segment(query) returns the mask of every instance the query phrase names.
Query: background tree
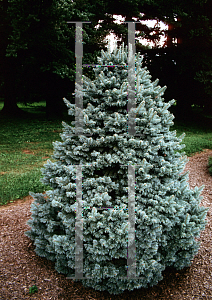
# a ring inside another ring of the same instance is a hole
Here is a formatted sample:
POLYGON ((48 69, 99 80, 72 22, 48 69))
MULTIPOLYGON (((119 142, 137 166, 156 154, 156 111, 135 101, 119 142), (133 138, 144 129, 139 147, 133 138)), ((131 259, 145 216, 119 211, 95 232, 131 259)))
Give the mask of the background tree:
MULTIPOLYGON (((144 56, 144 63, 151 72, 154 78, 160 77, 162 84, 168 85, 167 95, 167 99, 175 98, 177 101, 177 109, 178 117, 187 119, 191 111, 191 105, 196 104, 203 108, 205 112, 212 113, 212 82, 211 77, 212 61, 210 53, 212 52, 212 42, 211 38, 212 34, 212 5, 211 1, 193 1, 164 1, 160 0, 144 1, 137 1, 133 2, 133 9, 131 1, 125 1, 123 6, 123 2, 118 0, 114 8, 110 7, 110 13, 114 12, 123 16, 127 21, 138 20, 136 21, 156 20, 157 22, 155 26, 150 27, 144 24, 136 24, 136 29, 140 32, 136 34, 137 44, 137 50, 141 52, 144 56), (150 49, 143 47, 138 41, 139 35, 151 42, 154 42, 154 46, 150 49), (158 42, 160 37, 165 34, 167 38, 167 42, 162 48, 158 42), (168 30, 161 30, 158 24, 160 20, 168 25, 168 30)), ((127 43, 127 28, 124 24, 117 33, 117 37, 121 39, 118 43, 119 46, 123 40, 127 43)), ((114 27, 114 33, 117 28, 114 27)))
MULTIPOLYGON (((17 101, 30 102, 30 98, 36 101, 36 98, 39 94, 38 77, 40 82, 41 80, 40 76, 40 68, 44 67, 48 68, 49 65, 55 52, 50 42, 55 36, 53 17, 54 13, 54 1, 46 1, 45 3, 42 1, 7 1, 6 9, 4 9, 4 18, 7 22, 8 29, 5 45, 5 52, 2 58, 5 66, 3 71, 4 95, 4 104, 3 113, 14 114, 21 112, 17 109, 17 101)), ((2 30, 5 31, 5 25, 2 30)))
POLYGON ((10 20, 8 14, 8 7, 9 5, 8 0, 3 0, 0 4, 0 39, 1 43, 0 52, 0 75, 1 83, 0 87, 5 100, 6 98, 7 100, 7 105, 10 106, 11 110, 14 112, 18 112, 18 108, 16 104, 15 97, 15 79, 16 67, 15 60, 12 58, 8 58, 6 55, 7 48, 9 43, 9 37, 11 33, 12 30, 10 20))
POLYGON ((162 84, 166 84, 170 87, 167 92, 168 98, 173 98, 177 99, 177 107, 181 117, 188 118, 192 103, 199 105, 208 113, 212 113, 212 95, 211 91, 212 85, 211 76, 212 62, 210 53, 212 52, 212 5, 211 1, 172 1, 172 2, 156 0, 149 5, 143 8, 145 14, 144 18, 156 19, 164 22, 169 25, 167 36, 167 43, 161 50, 157 47, 150 50, 146 51, 146 64, 155 78, 160 76, 162 84))
POLYGON ((9 114, 15 114, 20 113, 17 107, 17 102, 31 102, 45 100, 47 104, 47 111, 49 115, 57 115, 61 111, 60 106, 63 97, 69 95, 74 91, 75 79, 75 25, 69 26, 66 22, 71 20, 76 21, 91 21, 92 23, 87 25, 83 25, 83 41, 86 46, 84 48, 84 58, 83 63, 91 63, 96 56, 100 48, 104 48, 105 44, 103 41, 109 29, 104 27, 94 28, 102 18, 104 21, 105 9, 105 4, 100 2, 94 1, 90 3, 79 1, 60 1, 53 0, 44 2, 42 1, 25 1, 21 0, 15 1, 5 1, 1 8, 2 20, 1 24, 3 39, 3 50, 1 52, 1 59, 4 66, 1 73, 4 91, 4 105, 3 112, 9 114))
MULTIPOLYGON (((16 101, 37 101, 42 99, 46 100, 48 112, 55 109, 57 101, 57 115, 59 107, 58 101, 62 104, 62 97, 74 92, 75 70, 75 25, 67 25, 66 20, 92 21, 91 25, 83 25, 84 31, 84 51, 83 63, 93 63, 101 48, 105 49, 104 37, 110 32, 114 32, 120 39, 119 46, 123 41, 127 43, 127 35, 128 29, 127 24, 114 24, 114 14, 121 15, 128 21, 137 20, 148 20, 152 19, 165 22, 169 25, 169 30, 165 33, 157 24, 151 28, 144 24, 136 24, 136 44, 137 48, 144 56, 144 62, 155 78, 160 77, 161 83, 169 86, 167 93, 167 99, 176 98, 178 111, 187 118, 193 104, 197 104, 204 108, 207 113, 212 111, 211 100, 212 96, 211 75, 211 51, 212 5, 210 1, 171 1, 154 0, 132 1, 128 0, 104 1, 71 1, 53 0, 45 2, 41 1, 3 0, 1 4, 1 12, 0 30, 2 45, 0 53, 2 66, 0 77, 4 85, 5 102, 4 111, 10 114, 12 111, 17 112, 16 101), (155 46, 151 50, 143 46, 138 42, 139 35, 154 42, 155 46), (163 33, 167 35, 168 42, 162 49, 158 44, 159 38, 163 33)), ((84 68, 83 73, 93 75, 88 68, 84 68)))

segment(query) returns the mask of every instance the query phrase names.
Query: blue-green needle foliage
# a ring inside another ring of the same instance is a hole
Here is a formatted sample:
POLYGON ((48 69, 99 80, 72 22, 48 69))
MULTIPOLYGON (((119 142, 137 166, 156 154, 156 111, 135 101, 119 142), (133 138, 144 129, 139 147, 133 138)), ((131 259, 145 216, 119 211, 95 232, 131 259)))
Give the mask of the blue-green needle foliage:
MULTIPOLYGON (((142 67, 142 56, 135 54, 136 72, 136 109, 136 133, 141 136, 132 136, 128 134, 128 113, 127 109, 128 97, 128 67, 117 66, 109 67, 102 65, 128 65, 128 48, 123 45, 112 53, 102 51, 101 56, 98 60, 99 67, 94 68, 95 78, 94 82, 85 77, 83 89, 77 91, 83 93, 84 132, 93 136, 75 135, 75 128, 63 122, 64 129, 61 135, 62 142, 54 142, 54 162, 48 161, 43 170, 42 182, 52 188, 44 194, 32 194, 35 200, 32 206, 32 220, 27 221, 32 229, 25 234, 34 240, 37 254, 55 262, 55 267, 58 272, 67 274, 67 277, 75 277, 75 233, 76 199, 76 165, 82 165, 83 217, 83 277, 94 277, 90 279, 82 279, 83 285, 101 291, 107 290, 110 294, 119 294, 126 290, 131 290, 156 285, 162 278, 162 271, 171 266, 179 270, 190 265, 192 260, 199 250, 199 243, 195 240, 205 228, 207 208, 200 206, 202 187, 190 189, 188 182, 188 173, 181 174, 188 160, 184 153, 178 151, 185 147, 181 143, 183 136, 177 138, 176 131, 169 131, 175 117, 167 110, 175 101, 165 102, 162 97, 166 88, 160 88, 158 81, 152 82, 148 70, 142 67), (127 279, 128 229, 128 165, 135 165, 135 222, 136 272, 138 279, 127 279)), ((75 116, 75 105, 70 103, 65 99, 70 115, 75 116)))

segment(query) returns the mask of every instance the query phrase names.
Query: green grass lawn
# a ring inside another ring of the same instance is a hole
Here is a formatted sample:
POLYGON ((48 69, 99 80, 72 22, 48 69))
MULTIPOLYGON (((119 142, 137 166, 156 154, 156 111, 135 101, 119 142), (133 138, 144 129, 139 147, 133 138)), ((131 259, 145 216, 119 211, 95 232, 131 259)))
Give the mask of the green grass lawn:
MULTIPOLYGON (((48 187, 41 185, 40 179, 42 175, 40 170, 46 161, 50 158, 53 153, 53 148, 52 141, 61 140, 59 134, 62 130, 62 120, 58 120, 50 121, 45 119, 45 102, 40 102, 29 106, 19 105, 19 107, 29 113, 28 117, 23 119, 18 119, 7 118, 0 116, 0 206, 28 195, 29 191, 42 192, 48 187)), ((183 124, 176 121, 174 126, 171 127, 171 130, 177 130, 177 137, 185 131, 186 135, 182 143, 187 146, 183 150, 189 156, 204 149, 212 149, 212 128, 207 125, 203 120, 183 124)), ((62 119, 70 124, 72 119, 67 115, 62 119)), ((3 105, 0 101, 0 111, 3 105)))
MULTIPOLYGON (((19 105, 20 108, 30 113, 27 119, 18 119, 7 118, 0 116, 0 197, 0 205, 5 204, 13 200, 27 196, 30 191, 42 192, 46 187, 43 186, 40 181, 41 173, 40 169, 51 155, 53 154, 53 147, 52 142, 56 140, 60 140, 59 134, 62 130, 61 120, 50 121, 45 119, 45 111, 42 109, 45 107, 45 103, 37 103, 27 107, 23 105, 19 105)), ((0 109, 4 106, 0 103, 0 109)), ((65 120, 67 122, 70 117, 65 120)))

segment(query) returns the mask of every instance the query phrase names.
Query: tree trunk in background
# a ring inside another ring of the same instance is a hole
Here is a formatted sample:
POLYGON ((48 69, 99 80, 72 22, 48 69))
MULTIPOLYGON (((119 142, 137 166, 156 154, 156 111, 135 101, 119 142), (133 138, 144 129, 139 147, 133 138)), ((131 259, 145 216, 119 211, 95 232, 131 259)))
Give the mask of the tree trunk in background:
POLYGON ((172 32, 174 28, 174 25, 172 24, 168 24, 168 26, 167 39, 166 44, 168 48, 172 48, 173 47, 172 36, 172 32))
POLYGON ((193 104, 193 94, 194 86, 195 82, 191 74, 191 70, 184 69, 185 55, 187 52, 188 43, 184 43, 184 31, 183 29, 185 25, 181 17, 177 15, 177 21, 182 23, 182 27, 178 27, 177 36, 177 49, 176 62, 178 71, 178 75, 176 79, 177 86, 176 84, 177 104, 176 111, 179 116, 181 120, 188 120, 192 118, 192 109, 191 105, 193 104))
POLYGON ((4 100, 4 106, 1 112, 2 114, 12 116, 19 116, 22 112, 22 110, 17 106, 16 91, 16 58, 8 57, 4 57, 3 72, 3 76, 4 84, 3 88, 4 100))
POLYGON ((11 30, 9 25, 8 22, 7 9, 8 11, 8 0, 4 0, 1 4, 1 10, 0 33, 0 38, 1 42, 0 53, 0 58, 1 66, 0 64, 1 72, 1 76, 3 83, 4 106, 1 112, 1 114, 10 115, 16 115, 20 113, 21 111, 18 107, 17 105, 15 92, 16 74, 16 58, 10 57, 6 57, 6 51, 8 44, 9 35, 11 30))
POLYGON ((55 119, 60 118, 63 116, 63 112, 67 110, 66 106, 64 103, 63 98, 66 97, 69 92, 73 90, 73 84, 68 78, 62 79, 59 75, 47 71, 42 74, 43 83, 45 84, 43 92, 46 103, 46 115, 47 119, 55 119))

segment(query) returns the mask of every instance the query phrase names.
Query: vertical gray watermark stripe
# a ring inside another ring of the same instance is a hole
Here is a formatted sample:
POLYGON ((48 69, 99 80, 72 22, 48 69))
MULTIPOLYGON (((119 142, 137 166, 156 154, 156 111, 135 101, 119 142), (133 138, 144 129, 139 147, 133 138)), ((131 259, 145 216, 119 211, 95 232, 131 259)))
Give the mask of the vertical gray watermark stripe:
POLYGON ((136 256, 135 235, 135 167, 129 164, 128 169, 128 212, 129 216, 128 223, 128 249, 127 266, 128 264, 127 276, 130 280, 130 278, 135 278, 136 276, 136 256))
POLYGON ((84 123, 83 116, 83 91, 82 70, 82 61, 83 53, 82 32, 82 24, 85 23, 92 23, 88 21, 70 21, 66 23, 75 23, 76 25, 75 38, 75 47, 76 67, 76 71, 75 92, 75 135, 79 136, 80 135, 89 136, 91 135, 84 134, 83 131, 83 121, 84 123))
POLYGON ((128 166, 128 216, 129 214, 128 223, 128 253, 127 262, 128 268, 127 273, 127 277, 121 277, 118 279, 139 279, 136 274, 136 255, 135 234, 135 166, 139 166, 139 164, 133 165, 125 165, 121 164, 121 166, 128 166))
MULTIPOLYGON (((129 225, 128 230, 128 249, 127 266, 128 264, 127 278, 130 279, 136 278, 136 256, 135 233, 135 171, 134 167, 129 165, 128 168, 128 212, 129 216, 128 225, 129 225)), ((131 113, 131 109, 136 108, 135 97, 135 84, 136 86, 135 77, 135 51, 136 53, 135 44, 135 22, 125 22, 129 24, 128 25, 128 107, 127 105, 128 113, 128 133, 133 136, 136 134, 135 123, 135 111, 131 113)))
POLYGON ((78 279, 82 279, 83 277, 83 228, 82 207, 82 165, 76 165, 76 212, 75 233, 75 278, 78 279))
POLYGON ((82 33, 82 23, 80 23, 76 28, 76 40, 75 44, 76 62, 76 73, 75 94, 75 134, 79 136, 83 134, 83 96, 82 91, 83 87, 82 76, 82 58, 83 54, 82 33), (78 94, 77 92, 77 88, 78 88, 78 94), (77 87, 77 83, 79 86, 77 87))
POLYGON ((135 23, 133 22, 125 22, 128 23, 128 103, 127 107, 128 111, 128 134, 134 136, 136 132, 135 127, 135 112, 130 111, 136 108, 135 97, 135 23))
POLYGON ((82 212, 83 208, 82 201, 82 166, 84 165, 75 165, 76 167, 76 212, 75 233, 75 277, 66 277, 66 279, 92 279, 92 277, 83 277, 83 221, 82 212))

